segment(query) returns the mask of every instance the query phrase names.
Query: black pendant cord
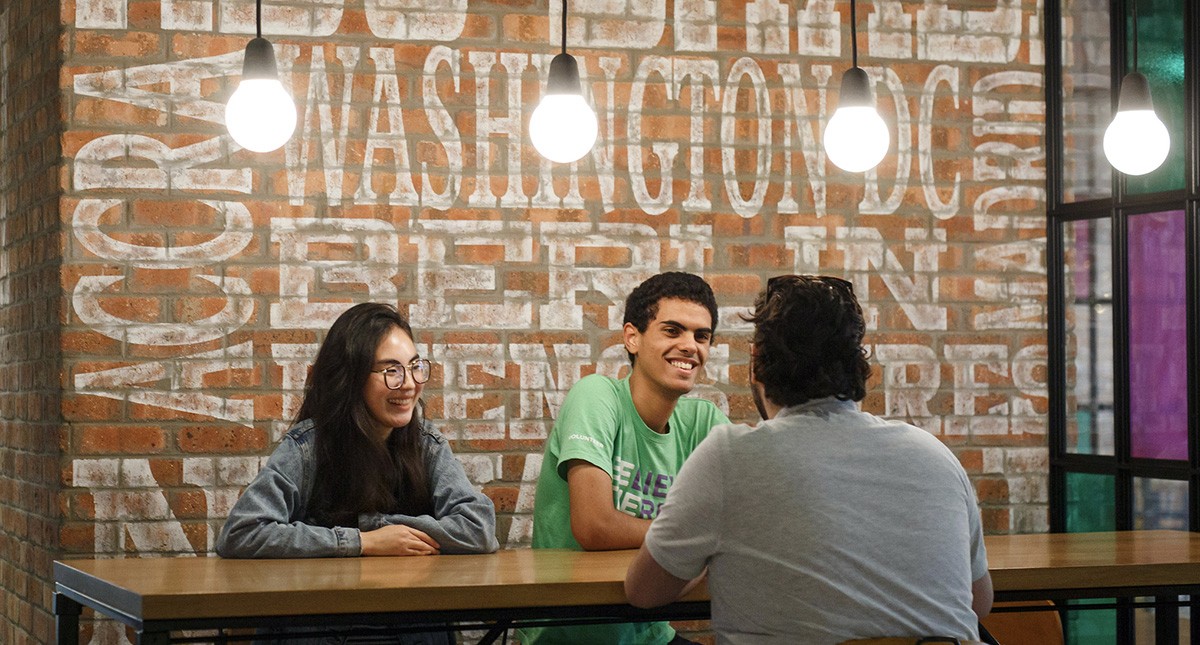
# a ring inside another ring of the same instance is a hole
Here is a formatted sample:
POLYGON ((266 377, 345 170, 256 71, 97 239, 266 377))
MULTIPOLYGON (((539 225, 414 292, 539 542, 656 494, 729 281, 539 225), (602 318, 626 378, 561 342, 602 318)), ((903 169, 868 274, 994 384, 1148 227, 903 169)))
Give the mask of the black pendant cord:
POLYGON ((561 31, 561 51, 563 55, 567 53, 566 43, 567 41, 567 0, 562 0, 561 31))
POLYGON ((1133 63, 1133 70, 1135 73, 1138 69, 1138 4, 1137 0, 1132 1, 1132 23, 1133 63))
POLYGON ((851 21, 851 34, 852 56, 852 67, 858 67, 857 62, 857 40, 856 17, 856 5, 855 0, 850 0, 851 21))
POLYGON ((256 5, 256 37, 261 38, 262 36, 262 0, 257 0, 256 5))

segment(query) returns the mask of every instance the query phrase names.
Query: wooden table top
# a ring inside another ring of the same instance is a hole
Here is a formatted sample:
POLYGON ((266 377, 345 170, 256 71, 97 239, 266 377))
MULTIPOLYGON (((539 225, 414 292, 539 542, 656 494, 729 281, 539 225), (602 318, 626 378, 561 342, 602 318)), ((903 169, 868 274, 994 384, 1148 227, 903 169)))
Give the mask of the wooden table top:
POLYGON ((985 541, 994 586, 997 592, 1064 589, 1079 589, 1187 585, 1200 585, 1200 533, 1180 531, 1156 530, 1094 533, 1075 533, 986 536, 985 541))
MULTIPOLYGON (((635 551, 587 552, 517 549, 485 555, 458 556, 287 560, 228 560, 215 557, 70 560, 55 562, 55 580, 60 587, 103 602, 111 608, 142 620, 412 611, 624 604, 623 579, 635 551)), ((996 592, 1036 590, 1200 584, 1200 534, 1177 531, 1141 531, 1112 533, 991 536, 985 538, 996 592)), ((707 591, 701 587, 683 600, 707 600, 707 591)))
MULTIPOLYGON (((562 550, 512 549, 491 554, 424 557, 386 557, 273 560, 230 560, 214 557, 74 560, 55 562, 55 582, 91 598, 101 598, 113 608, 142 620, 308 614, 367 613, 397 611, 414 611, 620 604, 625 603, 623 576, 636 551, 580 552, 562 550)), ((706 591, 698 590, 685 600, 707 600, 706 591)))

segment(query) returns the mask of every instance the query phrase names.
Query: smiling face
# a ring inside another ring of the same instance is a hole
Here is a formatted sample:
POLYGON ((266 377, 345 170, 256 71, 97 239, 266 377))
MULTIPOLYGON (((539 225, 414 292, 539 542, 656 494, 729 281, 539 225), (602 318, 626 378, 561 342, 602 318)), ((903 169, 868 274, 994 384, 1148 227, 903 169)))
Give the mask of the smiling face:
POLYGON ((406 366, 419 357, 412 339, 400 327, 392 327, 377 347, 373 368, 376 372, 369 375, 363 391, 364 401, 370 414, 376 432, 382 440, 387 440, 394 428, 406 426, 412 419, 423 385, 415 382, 406 366), (394 366, 405 366, 405 376, 403 386, 395 390, 389 389, 385 381, 385 375, 377 371, 394 366))
POLYGON ((691 391, 707 359, 712 338, 713 321, 707 308, 698 303, 672 298, 664 298, 658 302, 657 313, 642 333, 633 324, 627 323, 624 328, 624 340, 627 351, 635 356, 631 381, 648 384, 666 395, 676 398, 691 391))

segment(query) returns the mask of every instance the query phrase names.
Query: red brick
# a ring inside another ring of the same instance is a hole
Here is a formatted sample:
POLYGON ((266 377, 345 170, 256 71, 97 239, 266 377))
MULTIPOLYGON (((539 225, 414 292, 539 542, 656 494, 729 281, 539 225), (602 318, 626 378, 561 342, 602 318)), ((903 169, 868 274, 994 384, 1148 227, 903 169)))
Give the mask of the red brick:
POLYGON ((207 519, 207 499, 205 493, 198 489, 188 490, 173 491, 169 494, 168 501, 169 505, 176 518, 181 520, 192 519, 207 519))
POLYGON ((107 454, 149 454, 161 452, 167 446, 163 430, 153 426, 134 426, 123 424, 98 426, 92 425, 81 426, 78 430, 78 442, 75 448, 80 455, 107 454))
POLYGON ((978 501, 981 505, 985 504, 1006 503, 1009 498, 1009 489, 1007 480, 1003 479, 976 479, 974 482, 978 501))
POLYGON ((212 426, 191 426, 178 431, 176 439, 181 450, 186 453, 248 453, 259 452, 265 449, 268 442, 266 434, 263 430, 256 428, 212 426))
POLYGON ((115 421, 121 418, 120 414, 123 406, 122 402, 113 399, 81 394, 66 394, 63 399, 62 406, 64 421, 115 421))
POLYGON ((493 502, 498 512, 512 512, 515 508, 517 498, 519 494, 519 489, 515 487, 488 486, 484 488, 484 492, 493 502))

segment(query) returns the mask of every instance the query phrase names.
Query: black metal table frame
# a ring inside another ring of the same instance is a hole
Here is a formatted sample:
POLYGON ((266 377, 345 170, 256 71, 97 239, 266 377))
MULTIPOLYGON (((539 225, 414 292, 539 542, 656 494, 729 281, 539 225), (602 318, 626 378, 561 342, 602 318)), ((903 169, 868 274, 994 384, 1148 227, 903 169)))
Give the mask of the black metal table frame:
MULTIPOLYGON (((666 620, 704 620, 710 618, 710 604, 706 601, 677 603, 653 609, 639 609, 627 604, 572 606, 554 606, 346 614, 317 614, 257 617, 222 617, 197 619, 143 620, 114 608, 103 601, 57 584, 54 599, 58 645, 78 645, 80 615, 84 606, 133 628, 137 632, 139 644, 148 645, 196 640, 223 642, 247 640, 253 636, 227 635, 223 630, 234 629, 313 627, 313 636, 323 629, 336 628, 341 635, 347 627, 386 627, 397 632, 437 631, 446 629, 449 624, 453 630, 486 630, 480 645, 492 643, 509 629, 531 626, 593 624, 666 620), (217 636, 172 639, 171 631, 216 630, 217 636)), ((1109 603, 1070 606, 1071 611, 1144 607, 1155 609, 1156 643, 1178 643, 1178 606, 1200 603, 1200 585, 1154 586, 995 592, 996 602, 1014 602, 1040 600, 1057 601, 1112 598, 1130 599, 1109 603), (1153 601, 1135 601, 1140 597, 1154 597, 1153 601), (1185 594, 1196 600, 1182 601, 1185 594)), ((1043 611, 1063 611, 1063 606, 996 607, 996 612, 1043 611)))
MULTIPOLYGON (((1179 606, 1188 605, 1195 611, 1200 611, 1200 585, 1155 585, 1077 589, 1061 589, 1030 591, 1004 591, 995 593, 995 602, 1054 601, 1054 606, 1039 605, 1024 607, 998 607, 992 610, 998 613, 1033 611, 1087 611, 1091 610, 1149 608, 1155 610, 1155 642, 1159 645, 1179 644, 1180 640, 1179 627, 1179 606), (1066 605, 1065 601, 1102 599, 1117 598, 1115 602, 1080 605, 1066 605), (1135 599, 1151 596, 1152 601, 1139 601, 1135 599), (1182 596, 1189 596, 1189 600, 1183 600, 1182 596)), ((1200 631, 1200 624, 1193 622, 1193 633, 1200 631)))

